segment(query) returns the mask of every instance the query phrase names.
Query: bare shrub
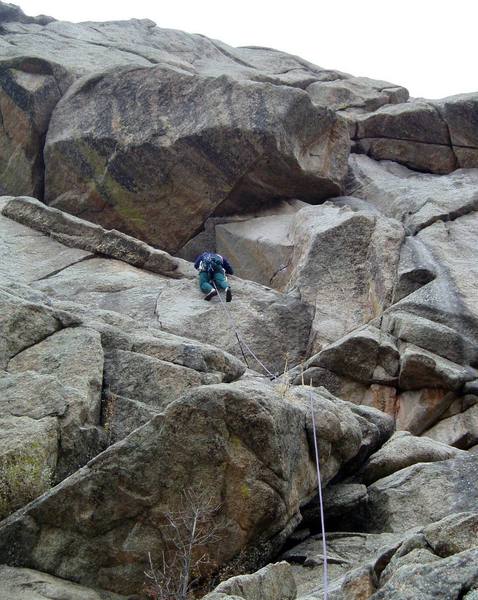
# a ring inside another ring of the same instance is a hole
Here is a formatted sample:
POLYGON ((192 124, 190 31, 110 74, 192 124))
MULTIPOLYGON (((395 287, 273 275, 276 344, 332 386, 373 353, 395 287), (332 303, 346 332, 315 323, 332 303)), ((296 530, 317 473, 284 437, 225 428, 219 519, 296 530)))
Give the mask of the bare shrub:
POLYGON ((276 381, 276 390, 278 394, 281 398, 290 400, 293 399, 293 395, 291 393, 291 388, 292 384, 288 366, 289 364, 289 356, 286 352, 284 359, 284 368, 283 373, 276 381))
POLYGON ((192 591, 206 574, 215 570, 216 566, 209 550, 221 540, 220 532, 224 530, 224 524, 218 523, 216 518, 220 508, 201 492, 186 490, 182 495, 181 505, 177 510, 165 513, 165 524, 162 530, 165 549, 155 562, 148 552, 149 570, 145 572, 148 582, 146 586, 146 592, 151 600, 186 600, 192 596, 192 591))

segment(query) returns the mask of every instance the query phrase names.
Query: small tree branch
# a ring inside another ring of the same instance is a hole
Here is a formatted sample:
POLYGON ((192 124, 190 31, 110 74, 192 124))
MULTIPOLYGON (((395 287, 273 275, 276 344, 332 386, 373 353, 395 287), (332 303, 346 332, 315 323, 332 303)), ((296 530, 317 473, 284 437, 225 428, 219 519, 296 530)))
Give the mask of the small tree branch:
POLYGON ((169 548, 168 552, 162 552, 159 568, 155 568, 150 552, 148 555, 149 571, 144 573, 151 582, 146 590, 151 600, 188 600, 194 587, 201 580, 201 573, 208 564, 212 564, 210 557, 210 546, 216 544, 222 537, 218 534, 222 528, 215 518, 221 509, 221 504, 213 504, 212 498, 205 497, 203 493, 191 489, 183 491, 181 507, 176 511, 164 513, 166 523, 161 532, 165 543, 169 548))

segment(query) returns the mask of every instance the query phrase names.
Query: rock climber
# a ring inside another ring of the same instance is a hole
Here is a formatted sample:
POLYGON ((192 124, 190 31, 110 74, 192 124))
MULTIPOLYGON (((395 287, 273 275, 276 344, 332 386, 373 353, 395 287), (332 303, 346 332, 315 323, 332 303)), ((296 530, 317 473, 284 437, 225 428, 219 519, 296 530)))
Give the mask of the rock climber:
POLYGON ((227 259, 218 254, 209 252, 204 252, 196 258, 194 265, 195 269, 199 271, 199 285, 200 289, 205 295, 204 300, 209 301, 219 292, 216 290, 225 290, 226 294, 226 302, 230 302, 232 298, 231 288, 226 277, 226 273, 232 275, 233 270, 227 259))

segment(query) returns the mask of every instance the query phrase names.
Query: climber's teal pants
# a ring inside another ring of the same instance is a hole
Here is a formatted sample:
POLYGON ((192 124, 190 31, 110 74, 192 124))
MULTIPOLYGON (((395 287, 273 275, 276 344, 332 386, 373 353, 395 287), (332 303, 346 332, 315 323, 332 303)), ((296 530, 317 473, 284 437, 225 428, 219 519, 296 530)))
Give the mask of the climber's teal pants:
POLYGON ((227 278, 223 269, 219 270, 221 271, 217 271, 212 274, 205 272, 199 272, 199 286, 201 290, 204 294, 207 294, 214 289, 211 283, 214 281, 218 290, 226 290, 228 287, 228 283, 227 278))

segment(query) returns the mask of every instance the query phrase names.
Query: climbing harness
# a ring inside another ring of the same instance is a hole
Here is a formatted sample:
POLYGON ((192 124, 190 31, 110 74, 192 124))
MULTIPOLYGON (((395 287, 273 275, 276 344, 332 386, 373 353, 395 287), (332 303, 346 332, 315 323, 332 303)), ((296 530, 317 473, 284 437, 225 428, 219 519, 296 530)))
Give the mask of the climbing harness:
POLYGON ((319 497, 320 512, 322 537, 323 553, 323 588, 324 600, 327 600, 328 596, 328 566, 327 553, 326 536, 324 512, 321 480, 318 445, 315 423, 315 417, 311 391, 309 391, 310 407, 311 409, 314 445, 315 460, 317 473, 317 482, 319 497))
POLYGON ((243 356, 246 364, 249 368, 245 354, 244 347, 247 351, 262 368, 272 381, 277 379, 277 375, 271 372, 257 356, 245 341, 239 331, 235 324, 234 320, 226 304, 222 298, 217 287, 215 282, 213 282, 214 287, 217 292, 222 306, 224 310, 238 341, 243 356))

